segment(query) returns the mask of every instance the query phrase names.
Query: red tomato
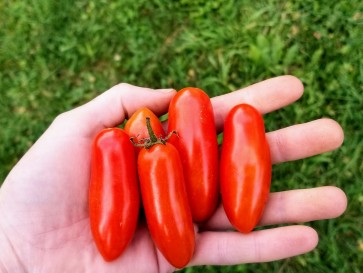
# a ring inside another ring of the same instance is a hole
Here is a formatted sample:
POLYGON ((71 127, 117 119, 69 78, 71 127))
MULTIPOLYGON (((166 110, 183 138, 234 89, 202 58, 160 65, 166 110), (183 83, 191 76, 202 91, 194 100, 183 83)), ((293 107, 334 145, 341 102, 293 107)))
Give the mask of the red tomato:
POLYGON ((241 232, 247 233, 254 229, 260 218, 268 198, 270 186, 272 168, 269 147, 266 139, 263 119, 259 112, 252 106, 245 104, 235 106, 226 117, 224 125, 224 132, 221 156, 220 169, 220 177, 222 201, 227 216, 234 227, 241 232))
POLYGON ((139 154, 138 159, 138 167, 139 177, 142 199, 149 231, 154 242, 169 263, 178 268, 181 268, 188 264, 194 252, 195 240, 194 229, 186 192, 185 188, 181 161, 178 153, 173 145, 167 143, 165 144, 156 144, 149 149, 142 149, 139 154))
POLYGON ((187 192, 193 218, 197 222, 202 222, 208 219, 212 215, 216 208, 218 201, 219 188, 218 183, 218 145, 214 117, 213 109, 208 95, 200 89, 191 87, 182 89, 175 95, 170 104, 169 108, 168 131, 176 131, 178 135, 170 138, 169 142, 175 146, 180 154, 182 161, 187 192))
MULTIPOLYGON (((143 107, 134 113, 131 117, 126 123, 124 129, 128 134, 131 137, 135 138, 134 142, 142 143, 144 138, 149 138, 149 135, 146 124, 146 117, 150 117, 151 126, 154 132, 157 137, 161 138, 165 137, 165 133, 161 123, 157 116, 153 112, 147 108, 143 107)), ((138 154, 141 149, 140 147, 136 147, 136 151, 138 154)))
POLYGON ((136 229, 140 204, 140 195, 138 185, 135 154, 133 146, 128 135, 121 129, 114 128, 101 131, 95 138, 92 149, 91 175, 89 193, 89 207, 91 231, 96 244, 100 252, 106 261, 111 261, 118 257, 126 248, 132 239, 136 229))

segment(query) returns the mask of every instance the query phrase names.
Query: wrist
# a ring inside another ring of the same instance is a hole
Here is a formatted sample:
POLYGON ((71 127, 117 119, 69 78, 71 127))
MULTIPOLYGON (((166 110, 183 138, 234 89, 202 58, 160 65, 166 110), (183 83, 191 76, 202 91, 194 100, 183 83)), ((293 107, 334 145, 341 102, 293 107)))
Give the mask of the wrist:
POLYGON ((6 273, 5 268, 5 267, 2 262, 1 259, 1 255, 3 254, 0 254, 0 273, 6 273))
POLYGON ((15 252, 16 250, 11 242, 9 238, 6 234, 4 227, 3 227, 1 222, 3 218, 2 218, 0 213, 0 273, 22 272, 26 272, 25 271, 15 252))
POLYGON ((10 268, 14 267, 11 264, 10 266, 10 262, 12 259, 12 252, 10 247, 10 243, 7 237, 4 232, 4 230, 1 225, 1 222, 0 225, 0 273, 8 273, 10 268))
POLYGON ((5 236, 0 222, 0 273, 7 273, 8 271, 6 268, 6 259, 5 257, 9 255, 7 239, 6 241, 5 236))

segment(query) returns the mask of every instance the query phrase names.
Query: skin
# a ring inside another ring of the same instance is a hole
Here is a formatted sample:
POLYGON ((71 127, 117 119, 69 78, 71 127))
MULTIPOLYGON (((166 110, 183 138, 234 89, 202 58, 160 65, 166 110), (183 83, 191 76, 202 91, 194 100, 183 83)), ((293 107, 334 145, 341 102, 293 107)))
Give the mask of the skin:
POLYGON ((193 254, 195 246, 195 237, 192 216, 189 206, 185 187, 181 160, 178 151, 171 143, 164 144, 156 144, 149 149, 143 149, 138 156, 138 170, 142 197, 146 218, 151 236, 157 247, 166 259, 174 266, 178 268, 183 268, 190 260, 193 254))
POLYGON ((224 127, 224 132, 220 164, 220 179, 222 203, 227 216, 233 226, 239 231, 245 233, 252 231, 257 224, 262 214, 270 192, 271 172, 271 161, 270 152, 266 138, 263 118, 257 110, 248 104, 240 104, 232 109, 225 120, 224 127))
POLYGON ((134 235, 137 225, 139 213, 140 203, 135 152, 134 147, 130 141, 127 133, 121 129, 117 128, 110 128, 101 131, 94 140, 92 150, 91 173, 89 188, 89 210, 91 230, 96 244, 101 254, 106 261, 111 261, 120 256, 127 247, 134 235))
MULTIPOLYGON (((149 138, 149 134, 146 125, 146 117, 150 117, 151 126, 157 138, 165 137, 165 133, 161 123, 157 116, 150 110, 145 107, 142 107, 134 113, 126 123, 124 129, 133 140, 136 144, 140 142, 143 143, 143 139, 149 138)), ((140 147, 134 147, 137 154, 143 149, 140 147)))
POLYGON ((180 90, 171 102, 169 107, 168 132, 176 131, 179 134, 171 136, 169 142, 175 146, 181 155, 188 198, 194 221, 198 223, 204 222, 212 215, 216 208, 218 203, 219 186, 218 179, 218 144, 215 129, 213 110, 209 96, 203 91, 196 88, 189 87, 180 90))
MULTIPOLYGON (((175 270, 154 247, 144 222, 140 222, 133 240, 122 256, 111 263, 106 263, 99 253, 92 239, 89 225, 88 204, 88 191, 91 143, 94 137, 101 129, 116 126, 144 105, 158 115, 165 113, 171 98, 175 95, 175 90, 158 90, 136 87, 126 84, 119 84, 83 106, 60 115, 10 172, 0 190, 0 271, 7 272, 89 272, 170 272, 175 270)), ((188 266, 207 264, 227 265, 232 264, 264 262, 286 258, 308 252, 315 248, 318 242, 318 235, 312 228, 298 223, 338 217, 345 211, 347 203, 346 196, 343 191, 333 186, 284 191, 270 194, 268 203, 259 224, 264 226, 273 224, 290 223, 292 225, 251 232, 247 235, 233 232, 225 232, 232 228, 221 206, 203 227, 196 226, 196 246, 194 255, 188 266)), ((276 164, 299 159, 330 151, 339 147, 343 141, 343 132, 339 124, 329 119, 319 119, 307 123, 290 126, 267 134, 271 152, 272 162, 276 164)), ((225 116, 234 105, 243 102, 251 104, 264 114, 289 105, 301 97, 304 89, 299 79, 291 76, 282 76, 258 83, 226 95, 220 96, 212 99, 217 129, 221 131, 225 116)))

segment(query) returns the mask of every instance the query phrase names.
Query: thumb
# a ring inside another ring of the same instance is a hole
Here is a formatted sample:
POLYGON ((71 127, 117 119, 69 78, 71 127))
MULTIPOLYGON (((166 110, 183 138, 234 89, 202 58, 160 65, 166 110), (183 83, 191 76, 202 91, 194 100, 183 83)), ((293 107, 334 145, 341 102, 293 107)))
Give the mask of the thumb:
POLYGON ((161 115, 167 112, 169 103, 176 91, 173 89, 154 89, 139 87, 124 83, 121 83, 109 89, 91 101, 79 107, 59 115, 52 124, 53 129, 60 129, 64 133, 67 131, 72 132, 77 131, 78 134, 89 136, 93 135, 102 129, 116 126, 122 123, 125 119, 130 117, 136 111, 142 107, 147 107, 157 115, 161 115))

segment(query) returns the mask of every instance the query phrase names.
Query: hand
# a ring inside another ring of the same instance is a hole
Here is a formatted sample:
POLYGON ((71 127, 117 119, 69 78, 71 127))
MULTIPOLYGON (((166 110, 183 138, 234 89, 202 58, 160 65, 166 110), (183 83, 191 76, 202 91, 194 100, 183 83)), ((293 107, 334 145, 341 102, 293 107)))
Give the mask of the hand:
MULTIPOLYGON (((143 105, 160 115, 167 112, 169 102, 175 93, 175 90, 155 90, 120 84, 107 91, 87 104, 58 116, 48 129, 24 156, 8 175, 0 191, 0 271, 9 272, 37 272, 170 272, 174 270, 154 247, 144 223, 140 223, 131 244, 120 258, 110 263, 105 262, 98 252, 91 236, 88 214, 88 189, 90 166, 90 146, 95 135, 103 128, 116 126, 143 105)), ((312 228, 300 225, 294 225, 255 231, 247 235, 235 232, 225 232, 232 228, 220 206, 211 219, 197 233, 196 250, 190 266, 207 264, 222 265, 271 261, 305 253, 313 249, 318 241, 318 236, 312 228)), ((346 195, 337 187, 321 187, 319 188, 286 191, 271 194, 260 225, 303 222, 336 217, 343 213, 346 207, 346 195)), ((341 128, 334 120, 320 119, 308 123, 296 125, 268 133, 273 162, 278 163, 307 157, 332 150, 340 146, 343 140, 343 133, 341 128)), ((267 113, 292 103, 302 95, 303 88, 299 80, 290 76, 283 76, 261 82, 238 91, 212 99, 218 130, 222 130, 224 117, 235 104, 245 102, 253 105, 263 113, 267 113)))

